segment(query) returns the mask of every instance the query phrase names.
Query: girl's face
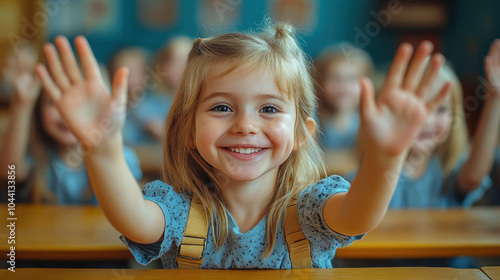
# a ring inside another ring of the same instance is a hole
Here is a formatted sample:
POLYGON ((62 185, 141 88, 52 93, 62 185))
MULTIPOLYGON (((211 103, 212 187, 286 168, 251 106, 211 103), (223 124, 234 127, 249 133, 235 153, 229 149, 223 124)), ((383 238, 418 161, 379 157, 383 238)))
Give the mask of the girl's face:
POLYGON ((445 100, 428 118, 426 124, 422 129, 411 148, 412 152, 418 151, 426 153, 427 155, 431 155, 435 148, 445 141, 448 137, 450 133, 452 120, 452 116, 453 112, 451 94, 449 94, 445 100))
POLYGON ((213 79, 207 82, 202 89, 195 117, 195 145, 201 156, 214 168, 219 179, 229 179, 240 182, 262 179, 275 183, 278 168, 290 155, 294 146, 294 130, 296 114, 294 102, 287 99, 281 95, 276 87, 272 73, 265 71, 245 71, 239 68, 222 77, 213 79))
POLYGON ((361 74, 359 67, 354 63, 350 63, 347 61, 338 61, 331 64, 326 74, 322 87, 324 92, 325 100, 327 102, 328 106, 334 109, 349 110, 353 110, 358 107, 361 89, 358 80, 361 74))
POLYGON ((78 143, 77 139, 68 128, 65 123, 55 105, 47 94, 42 93, 41 97, 41 121, 43 128, 46 132, 48 136, 52 138, 54 141, 60 145, 67 146, 73 146, 78 143))

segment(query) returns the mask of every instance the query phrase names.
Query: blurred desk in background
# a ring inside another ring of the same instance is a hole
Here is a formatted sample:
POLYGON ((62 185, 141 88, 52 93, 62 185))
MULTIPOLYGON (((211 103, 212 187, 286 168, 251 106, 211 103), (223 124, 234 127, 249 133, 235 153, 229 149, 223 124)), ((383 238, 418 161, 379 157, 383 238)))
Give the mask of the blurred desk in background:
POLYGON ((375 229, 367 234, 360 240, 345 248, 339 248, 335 257, 348 258, 363 258, 376 259, 399 258, 422 258, 468 256, 481 256, 485 257, 500 256, 500 207, 477 207, 468 209, 427 209, 389 210, 380 225, 375 229))
POLYGON ((327 170, 328 175, 340 175, 342 176, 348 173, 356 171, 358 167, 358 156, 355 150, 325 150, 325 163, 327 170))
POLYGON ((140 160, 141 164, 141 168, 145 175, 149 177, 150 176, 158 177, 161 173, 163 161, 163 152, 161 144, 157 144, 153 145, 148 145, 134 146, 132 147, 138 156, 140 160))
MULTIPOLYGON (((134 258, 126 247, 119 239, 120 233, 112 227, 98 206, 71 206, 49 205, 17 204, 15 210, 15 249, 16 260, 125 260, 134 258)), ((7 243, 8 231, 2 230, 0 236, 0 259, 5 259, 11 245, 7 243)), ((0 220, 7 224, 7 204, 0 204, 0 220)), ((5 224, 1 227, 6 228, 5 224)))
MULTIPOLYGON (((480 207, 482 208, 443 210, 390 210, 379 227, 366 235, 362 240, 354 242, 351 246, 337 250, 336 257, 349 258, 414 258, 447 257, 466 255, 473 256, 500 256, 500 207, 480 207)), ((66 206, 18 204, 16 208, 16 259, 45 260, 123 260, 132 258, 131 254, 118 238, 120 235, 110 224, 98 206, 66 206)), ((0 259, 6 259, 10 246, 7 242, 8 231, 0 231, 0 259)), ((7 222, 7 204, 0 204, 0 220, 7 222)))
POLYGON ((194 269, 181 270, 173 269, 49 269, 31 268, 18 269, 13 273, 5 269, 0 272, 0 278, 5 279, 39 279, 43 275, 44 279, 65 280, 69 279, 76 280, 101 279, 139 279, 143 280, 152 279, 270 279, 366 279, 374 280, 381 279, 387 280, 396 279, 400 280, 445 279, 454 280, 458 279, 477 280, 488 280, 488 277, 481 271, 477 269, 462 269, 444 268, 421 267, 417 268, 347 268, 325 269, 304 269, 282 270, 234 270, 194 269))
POLYGON ((492 280, 500 280, 500 266, 491 266, 487 267, 482 267, 481 270, 492 280))

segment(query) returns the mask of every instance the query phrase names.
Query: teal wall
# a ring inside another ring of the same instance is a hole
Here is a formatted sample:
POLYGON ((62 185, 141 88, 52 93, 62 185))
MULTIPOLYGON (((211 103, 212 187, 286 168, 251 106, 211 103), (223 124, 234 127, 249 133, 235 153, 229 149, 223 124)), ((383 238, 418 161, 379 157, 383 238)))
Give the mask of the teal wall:
MULTIPOLYGON (((489 44, 495 36, 500 38, 500 1, 490 0, 455 0, 450 2, 450 19, 443 36, 443 49, 446 56, 452 61, 460 75, 471 73, 482 73, 482 58, 486 54, 489 44)), ((119 6, 121 29, 117 34, 85 34, 88 38, 98 59, 105 63, 116 49, 130 45, 140 45, 152 51, 159 47, 173 35, 184 34, 194 37, 201 37, 205 36, 210 27, 199 26, 197 19, 198 0, 186 0, 180 1, 180 15, 177 24, 169 28, 161 29, 151 29, 143 27, 137 20, 136 11, 136 0, 122 0, 119 6)), ((369 11, 379 12, 379 1, 361 0, 317 0, 317 20, 314 28, 300 33, 301 43, 305 51, 313 57, 326 45, 343 41, 354 43, 356 34, 355 27, 364 30, 368 23, 375 20, 369 11)), ((365 48, 373 57, 377 64, 383 64, 390 60, 399 42, 397 32, 387 28, 382 28, 380 34, 369 38, 369 43, 365 48)), ((257 28, 267 14, 267 0, 242 0, 241 5, 241 21, 236 25, 235 29, 243 31, 257 28)), ((401 5, 405 4, 408 0, 401 0, 401 5)), ((57 35, 49 31, 50 37, 57 35)))

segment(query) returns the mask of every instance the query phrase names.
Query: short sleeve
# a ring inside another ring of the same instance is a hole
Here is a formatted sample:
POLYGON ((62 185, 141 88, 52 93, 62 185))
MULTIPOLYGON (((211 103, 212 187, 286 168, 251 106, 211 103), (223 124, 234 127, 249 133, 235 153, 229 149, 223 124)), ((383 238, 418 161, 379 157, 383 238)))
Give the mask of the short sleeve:
POLYGON ((141 167, 140 160, 134 150, 129 147, 125 146, 124 151, 125 159, 129 167, 129 168, 133 175, 136 180, 138 180, 142 179, 143 173, 141 167))
POLYGON ((323 216, 323 209, 326 202, 332 195, 343 192, 347 192, 350 186, 348 182, 339 176, 331 176, 316 183, 310 186, 301 192, 297 201, 297 208, 300 224, 304 233, 308 239, 312 239, 320 243, 324 250, 333 250, 338 247, 344 247, 361 238, 363 236, 347 236, 336 232, 330 229, 326 223, 323 216))
POLYGON ((139 263, 145 265, 158 258, 170 250, 175 250, 182 239, 182 235, 186 225, 190 202, 184 195, 176 193, 172 187, 158 180, 149 183, 144 187, 143 192, 144 198, 152 201, 159 205, 164 215, 165 223, 165 227, 163 239, 158 242, 151 244, 145 244, 137 243, 123 236, 119 237, 122 241, 129 249, 139 263))

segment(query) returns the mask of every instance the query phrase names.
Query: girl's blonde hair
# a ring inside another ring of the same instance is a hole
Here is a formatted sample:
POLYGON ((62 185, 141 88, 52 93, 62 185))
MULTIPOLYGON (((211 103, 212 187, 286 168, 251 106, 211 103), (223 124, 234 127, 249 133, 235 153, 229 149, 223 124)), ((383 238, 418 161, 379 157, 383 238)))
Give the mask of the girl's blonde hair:
POLYGON ((195 113, 202 88, 211 79, 223 76, 239 67, 244 67, 250 71, 268 71, 274 74, 275 83, 281 94, 294 102, 297 111, 294 132, 295 141, 303 146, 294 150, 286 161, 279 167, 275 191, 266 218, 267 231, 266 235, 267 247, 262 257, 268 257, 273 250, 279 225, 283 218, 288 204, 305 188, 326 175, 322 155, 316 139, 316 133, 308 133, 307 119, 312 117, 317 103, 309 70, 310 64, 293 35, 294 29, 289 24, 277 23, 273 26, 269 24, 263 32, 257 34, 229 33, 214 38, 196 39, 189 54, 187 65, 167 119, 164 147, 164 162, 163 175, 165 182, 173 186, 175 190, 190 196, 199 197, 211 220, 210 224, 216 246, 224 245, 228 231, 228 219, 221 187, 214 173, 214 169, 205 161, 194 147, 195 113))
POLYGON ((336 45, 329 46, 323 49, 315 60, 314 64, 316 68, 314 74, 316 88, 316 92, 320 101, 319 107, 320 111, 329 109, 324 97, 324 93, 322 87, 325 79, 330 67, 334 64, 340 62, 346 62, 354 64, 358 66, 362 75, 370 77, 373 74, 374 68, 373 62, 369 54, 363 50, 356 47, 348 43, 344 42, 336 45))
POLYGON ((451 100, 452 116, 450 132, 446 140, 437 147, 436 148, 435 153, 438 157, 443 167, 444 176, 448 176, 454 167, 455 167, 464 151, 468 148, 468 139, 467 126, 465 120, 463 105, 463 90, 460 82, 452 67, 446 62, 439 71, 438 79, 451 82, 453 86, 450 94, 451 100))

